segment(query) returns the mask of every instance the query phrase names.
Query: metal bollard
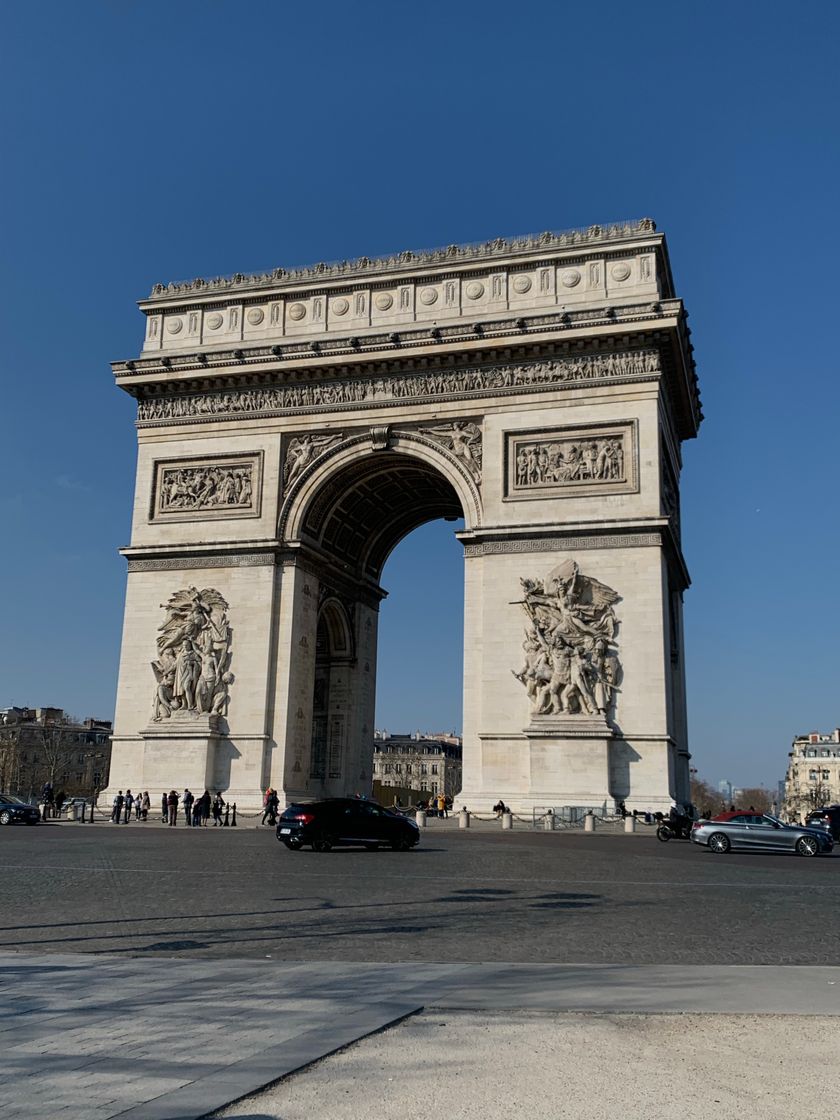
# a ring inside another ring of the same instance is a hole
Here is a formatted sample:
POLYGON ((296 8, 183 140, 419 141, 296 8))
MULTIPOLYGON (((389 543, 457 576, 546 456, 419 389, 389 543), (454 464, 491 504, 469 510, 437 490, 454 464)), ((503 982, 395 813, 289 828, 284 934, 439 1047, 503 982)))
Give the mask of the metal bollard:
POLYGON ((511 812, 504 812, 502 815, 502 830, 511 830, 513 827, 513 816, 511 812))
POLYGON ((635 833, 636 829, 636 817, 630 815, 624 818, 624 833, 635 833))
POLYGON ((596 827, 594 814, 591 812, 586 812, 584 820, 584 832, 594 832, 596 827))
POLYGON ((459 811, 459 828, 466 829, 470 827, 470 813, 465 807, 459 811))
POLYGON ((415 820, 418 828, 427 828, 427 818, 425 810, 416 809, 415 820))
POLYGON ((236 803, 233 803, 232 812, 231 827, 237 827, 237 819, 236 821, 237 808, 236 803))
POLYGON ((553 812, 547 812, 543 818, 543 830, 550 831, 555 830, 555 816, 553 812))

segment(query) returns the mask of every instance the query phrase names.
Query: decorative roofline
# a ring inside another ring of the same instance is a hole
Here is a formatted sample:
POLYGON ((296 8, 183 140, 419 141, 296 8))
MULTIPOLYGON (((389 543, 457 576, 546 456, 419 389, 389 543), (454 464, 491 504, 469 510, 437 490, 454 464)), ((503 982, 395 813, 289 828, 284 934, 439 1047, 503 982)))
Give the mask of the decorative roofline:
POLYGON ((149 299, 164 299, 191 292, 219 292, 233 289, 273 287, 280 283, 290 283, 347 276, 372 275, 426 266, 486 259, 544 249, 573 247, 646 236, 656 231, 656 224, 651 218, 644 218, 605 226, 593 225, 585 229, 551 232, 511 239, 499 238, 485 242, 463 244, 416 252, 407 250, 394 255, 374 259, 362 257, 354 261, 326 262, 294 269, 277 268, 267 273, 246 275, 241 273, 207 280, 200 278, 184 282, 153 285, 149 299))

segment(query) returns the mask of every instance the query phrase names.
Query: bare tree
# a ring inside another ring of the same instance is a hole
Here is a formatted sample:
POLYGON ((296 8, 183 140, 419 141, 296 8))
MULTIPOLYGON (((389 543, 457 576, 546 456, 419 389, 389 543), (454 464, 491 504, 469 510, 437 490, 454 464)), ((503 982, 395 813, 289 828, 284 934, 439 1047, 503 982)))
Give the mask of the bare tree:
POLYGON ((708 812, 713 816, 728 808, 722 795, 706 781, 695 775, 691 778, 691 800, 700 812, 708 812))
POLYGON ((16 732, 10 728, 0 727, 0 792, 12 793, 19 788, 20 778, 20 756, 16 732))
POLYGON ((756 812, 762 814, 771 812, 773 803, 773 799, 771 793, 763 787, 751 787, 742 789, 740 797, 741 807, 750 807, 754 808, 756 812))

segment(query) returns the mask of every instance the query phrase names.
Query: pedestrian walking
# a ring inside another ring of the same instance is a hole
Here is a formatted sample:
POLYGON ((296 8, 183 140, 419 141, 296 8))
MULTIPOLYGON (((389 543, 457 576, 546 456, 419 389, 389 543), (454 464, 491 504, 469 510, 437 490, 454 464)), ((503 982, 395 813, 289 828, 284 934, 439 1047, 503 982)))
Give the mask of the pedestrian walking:
POLYGON ((178 804, 180 799, 178 794, 173 788, 166 798, 167 803, 168 821, 169 826, 175 826, 177 821, 178 804))
POLYGON ((279 807, 279 798, 276 791, 269 786, 264 803, 264 811, 261 824, 265 824, 267 817, 269 825, 274 826, 276 823, 277 812, 279 807))
POLYGON ((185 788, 181 801, 183 806, 185 817, 185 824, 188 826, 192 826, 192 811, 195 798, 191 791, 187 788, 185 788))
POLYGON ((147 821, 149 812, 151 808, 151 800, 148 791, 145 791, 142 798, 141 807, 142 821, 147 821))
POLYGON ((134 802, 134 798, 130 789, 127 789, 124 801, 124 816, 123 823, 129 823, 134 802))
POLYGON ((212 813, 214 821, 214 827, 222 825, 222 817, 224 810, 224 801, 220 792, 218 792, 212 802, 212 813))
POLYGON ((210 816, 212 799, 209 792, 206 788, 201 798, 202 808, 201 823, 202 827, 206 827, 210 816))
POLYGON ((161 811, 162 815, 161 820, 165 825, 168 821, 168 794, 164 791, 161 797, 161 811))
POLYGON ((447 817, 446 799, 442 792, 437 797, 437 803, 438 815, 441 819, 447 817))
POLYGON ((124 796, 122 790, 119 790, 117 795, 113 799, 112 807, 111 822, 119 824, 124 803, 124 796))

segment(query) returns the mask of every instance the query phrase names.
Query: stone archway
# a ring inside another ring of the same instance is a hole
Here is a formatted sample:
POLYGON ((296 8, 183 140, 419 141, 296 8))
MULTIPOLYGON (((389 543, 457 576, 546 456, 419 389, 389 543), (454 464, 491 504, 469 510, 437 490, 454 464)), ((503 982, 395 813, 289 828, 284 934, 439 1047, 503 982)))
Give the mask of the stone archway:
POLYGON ((464 518, 464 802, 477 809, 502 799, 519 810, 625 801, 628 807, 657 808, 688 796, 688 751, 681 604, 689 582, 681 548, 679 494, 682 442, 696 435, 702 414, 684 307, 676 294, 664 237, 645 219, 637 223, 299 270, 157 287, 141 305, 147 327, 140 357, 113 365, 118 384, 138 400, 138 464, 113 752, 110 786, 158 792, 183 785, 219 788, 241 805, 259 804, 261 788, 271 783, 289 798, 366 791, 370 781, 380 574, 389 552, 411 529, 433 518, 464 518))
POLYGON ((442 518, 475 527, 481 520, 480 498, 471 476, 441 447, 417 432, 380 428, 348 440, 338 440, 294 480, 280 513, 278 536, 292 554, 283 568, 287 596, 299 595, 301 603, 292 632, 278 635, 279 646, 298 650, 294 659, 278 658, 279 686, 285 695, 299 696, 300 704, 281 706, 274 732, 287 764, 281 782, 289 797, 344 795, 368 790, 372 777, 378 607, 384 593, 379 581, 388 555, 405 536, 426 522, 442 518), (318 612, 306 610, 317 594, 318 612))

